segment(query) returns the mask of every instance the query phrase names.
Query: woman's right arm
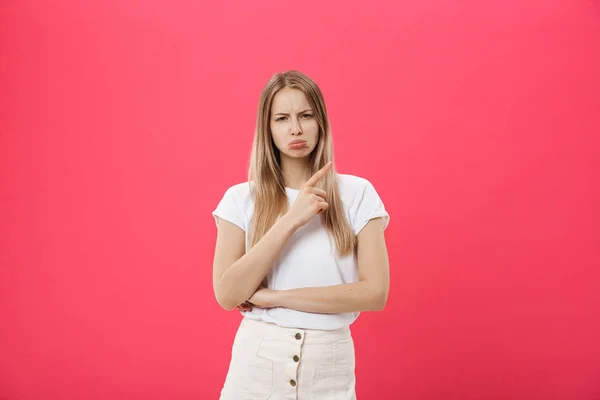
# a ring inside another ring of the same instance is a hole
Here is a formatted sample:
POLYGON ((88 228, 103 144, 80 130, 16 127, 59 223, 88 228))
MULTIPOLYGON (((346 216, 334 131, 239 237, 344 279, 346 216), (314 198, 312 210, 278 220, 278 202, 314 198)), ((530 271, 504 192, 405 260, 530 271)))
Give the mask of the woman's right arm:
POLYGON ((267 232, 249 251, 245 253, 245 232, 234 224, 221 218, 218 219, 218 230, 213 267, 213 285, 215 296, 219 304, 226 310, 230 310, 249 299, 254 293, 272 267, 283 247, 296 230, 305 224, 318 213, 328 208, 325 191, 316 187, 319 181, 332 166, 331 160, 310 178, 302 187, 294 203, 289 211, 279 218, 267 232))
POLYGON ((219 218, 218 223, 218 230, 213 268, 213 286, 216 299, 224 309, 231 310, 251 297, 271 268, 285 244, 298 228, 288 215, 284 215, 276 221, 274 225, 270 228, 261 240, 245 254, 245 232, 234 224, 226 220, 219 218))

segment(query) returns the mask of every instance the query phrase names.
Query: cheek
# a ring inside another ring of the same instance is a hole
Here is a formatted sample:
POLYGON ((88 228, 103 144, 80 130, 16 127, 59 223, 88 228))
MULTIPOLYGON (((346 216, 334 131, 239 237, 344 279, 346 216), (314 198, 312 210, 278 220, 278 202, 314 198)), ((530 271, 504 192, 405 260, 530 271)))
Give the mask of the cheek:
POLYGON ((305 121, 304 125, 305 129, 308 129, 313 130, 318 129, 318 123, 316 119, 314 118, 312 118, 306 121, 305 121))
POLYGON ((318 138, 319 134, 319 127, 317 123, 315 122, 309 125, 308 129, 310 133, 314 138, 318 138))
POLYGON ((281 129, 277 129, 275 126, 275 128, 271 128, 271 135, 276 145, 280 146, 280 145, 283 141, 283 136, 284 138, 285 134, 281 132, 281 129))

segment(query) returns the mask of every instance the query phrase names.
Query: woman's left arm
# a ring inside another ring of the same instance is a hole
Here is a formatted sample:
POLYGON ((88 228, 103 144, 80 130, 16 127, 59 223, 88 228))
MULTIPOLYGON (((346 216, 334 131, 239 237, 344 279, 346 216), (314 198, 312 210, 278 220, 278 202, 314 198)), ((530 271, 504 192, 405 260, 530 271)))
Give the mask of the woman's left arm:
POLYGON ((249 301, 258 307, 283 307, 300 311, 315 313, 339 313, 383 310, 387 300, 389 287, 389 262, 383 229, 383 223, 382 218, 376 218, 369 221, 357 236, 357 261, 359 278, 359 282, 322 287, 312 287, 284 290, 259 289, 249 301))

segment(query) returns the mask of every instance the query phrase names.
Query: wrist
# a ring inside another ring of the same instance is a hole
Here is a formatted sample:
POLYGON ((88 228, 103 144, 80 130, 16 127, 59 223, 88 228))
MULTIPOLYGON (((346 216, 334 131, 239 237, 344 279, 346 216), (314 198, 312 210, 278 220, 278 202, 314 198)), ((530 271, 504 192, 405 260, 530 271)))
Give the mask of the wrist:
POLYGON ((272 300, 270 305, 269 305, 271 308, 284 306, 282 305, 285 291, 281 290, 272 290, 272 300))
POLYGON ((291 232, 292 233, 296 231, 299 227, 299 223, 290 217, 290 215, 286 213, 279 219, 279 222, 285 226, 287 230, 291 232))

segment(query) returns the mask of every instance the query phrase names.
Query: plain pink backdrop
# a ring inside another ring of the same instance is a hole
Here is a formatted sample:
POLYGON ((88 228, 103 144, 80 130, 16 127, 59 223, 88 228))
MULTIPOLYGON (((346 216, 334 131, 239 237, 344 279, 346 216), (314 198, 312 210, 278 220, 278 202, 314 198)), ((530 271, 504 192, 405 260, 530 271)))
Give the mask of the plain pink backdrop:
POLYGON ((255 1, 4 1, 0 7, 0 400, 216 399, 224 379, 239 313, 220 310, 212 294, 211 271, 216 229, 211 213, 227 187, 245 180, 260 90, 273 73, 293 68, 307 73, 322 87, 330 111, 338 171, 365 177, 373 182, 392 217, 386 234, 393 278, 387 308, 381 313, 364 313, 353 326, 357 350, 357 392, 360 400, 535 399, 591 400, 600 398, 599 158, 600 154, 600 8, 595 1, 567 0, 315 2, 255 1))

